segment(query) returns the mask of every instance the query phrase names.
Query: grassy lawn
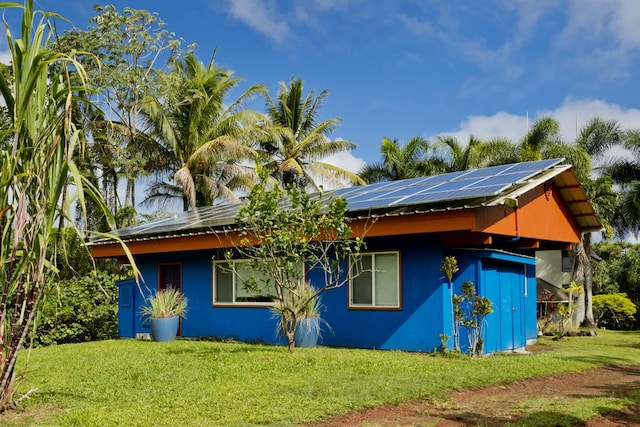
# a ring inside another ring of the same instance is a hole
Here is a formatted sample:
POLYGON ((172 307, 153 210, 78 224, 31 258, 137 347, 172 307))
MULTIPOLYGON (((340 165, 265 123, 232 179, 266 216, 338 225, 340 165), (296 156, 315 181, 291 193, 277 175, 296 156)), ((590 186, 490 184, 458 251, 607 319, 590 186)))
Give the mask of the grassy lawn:
MULTIPOLYGON (((143 426, 271 424, 286 425, 317 420, 351 410, 419 398, 439 400, 448 391, 517 380, 528 377, 567 371, 583 370, 611 363, 640 364, 640 332, 599 331, 599 336, 567 338, 559 342, 541 341, 555 346, 555 350, 522 356, 503 354, 477 359, 436 357, 426 354, 384 351, 325 348, 301 349, 291 355, 282 347, 236 343, 177 341, 168 343, 128 340, 57 346, 37 349, 32 352, 29 370, 21 388, 25 391, 34 387, 39 390, 20 409, 0 417, 0 425, 9 426, 47 425, 82 426, 137 425, 143 426)), ((640 395, 634 394, 627 405, 640 402, 640 395)), ((570 407, 571 415, 590 412, 570 407)), ((531 404, 532 411, 538 410, 537 405, 531 404)))

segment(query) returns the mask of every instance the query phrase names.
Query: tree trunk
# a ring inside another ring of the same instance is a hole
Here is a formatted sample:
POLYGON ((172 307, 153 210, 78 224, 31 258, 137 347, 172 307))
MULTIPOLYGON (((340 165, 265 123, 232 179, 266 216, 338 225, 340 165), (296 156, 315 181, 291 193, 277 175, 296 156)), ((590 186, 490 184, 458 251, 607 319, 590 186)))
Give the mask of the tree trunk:
POLYGON ((591 259, 590 255, 591 251, 591 233, 585 233, 582 238, 584 251, 583 255, 585 264, 584 271, 584 282, 586 302, 585 321, 585 326, 591 328, 595 327, 592 298, 593 294, 593 281, 591 259))
POLYGON ((590 255, 591 247, 591 237, 590 233, 583 233, 581 242, 576 247, 577 264, 576 279, 584 286, 585 310, 585 325, 591 328, 595 326, 592 301, 593 283, 591 261, 590 255))

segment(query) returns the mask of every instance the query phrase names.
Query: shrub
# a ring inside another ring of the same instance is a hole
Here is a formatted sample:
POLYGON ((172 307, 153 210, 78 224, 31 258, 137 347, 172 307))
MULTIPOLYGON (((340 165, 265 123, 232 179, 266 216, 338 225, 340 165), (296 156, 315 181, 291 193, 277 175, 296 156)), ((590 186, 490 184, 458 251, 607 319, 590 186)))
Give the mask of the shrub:
POLYGON ((598 326, 610 329, 631 329, 635 323, 636 305, 628 298, 626 293, 616 293, 612 294, 603 294, 593 296, 593 304, 594 316, 598 326))
POLYGON ((33 337, 35 345, 45 345, 81 342, 117 338, 118 333, 117 318, 117 306, 118 296, 115 281, 121 277, 99 271, 86 276, 56 281, 49 285, 38 314, 35 333, 33 337))

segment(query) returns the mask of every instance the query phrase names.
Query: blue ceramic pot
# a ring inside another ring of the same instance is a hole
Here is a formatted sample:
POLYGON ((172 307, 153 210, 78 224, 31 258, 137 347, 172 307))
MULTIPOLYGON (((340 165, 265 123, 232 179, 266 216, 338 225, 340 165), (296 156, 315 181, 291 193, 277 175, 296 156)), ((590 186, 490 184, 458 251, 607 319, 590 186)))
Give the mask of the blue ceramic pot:
POLYGON ((161 342, 173 341, 176 337, 179 325, 179 316, 174 316, 167 318, 151 318, 150 320, 151 336, 152 340, 156 341, 161 342))
POLYGON ((316 347, 320 333, 320 317, 312 317, 310 318, 306 318, 298 319, 296 329, 294 336, 294 341, 295 347, 316 347))

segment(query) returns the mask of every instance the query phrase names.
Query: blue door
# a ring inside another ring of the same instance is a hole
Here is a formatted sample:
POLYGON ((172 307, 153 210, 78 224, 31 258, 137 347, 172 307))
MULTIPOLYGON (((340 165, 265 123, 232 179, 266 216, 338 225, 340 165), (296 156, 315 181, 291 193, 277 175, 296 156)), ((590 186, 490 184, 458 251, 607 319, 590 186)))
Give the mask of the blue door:
POLYGON ((522 265, 509 263, 488 262, 483 263, 483 281, 481 289, 481 293, 492 301, 494 313, 487 316, 485 328, 485 352, 501 351, 524 347, 526 343, 524 331, 524 314, 522 302, 524 287, 524 269, 522 265))
POLYGON ((118 289, 118 336, 121 338, 135 338, 135 293, 137 290, 134 278, 116 282, 118 289))

